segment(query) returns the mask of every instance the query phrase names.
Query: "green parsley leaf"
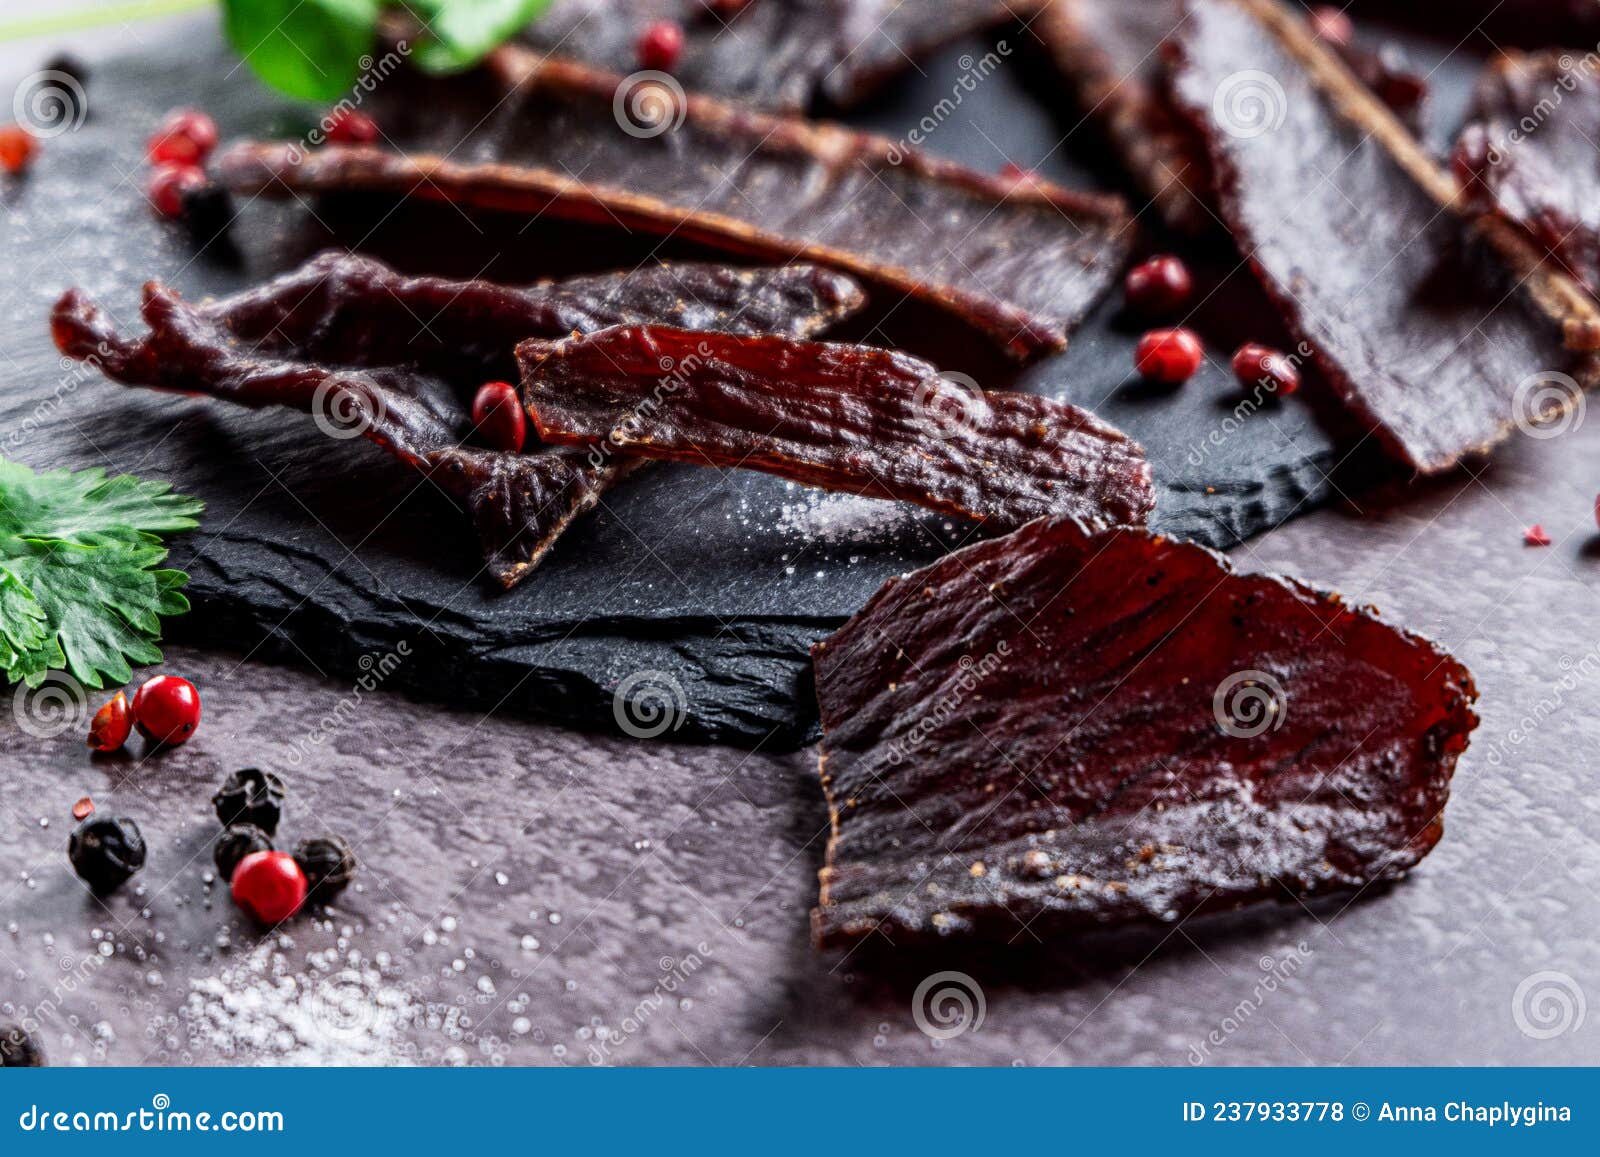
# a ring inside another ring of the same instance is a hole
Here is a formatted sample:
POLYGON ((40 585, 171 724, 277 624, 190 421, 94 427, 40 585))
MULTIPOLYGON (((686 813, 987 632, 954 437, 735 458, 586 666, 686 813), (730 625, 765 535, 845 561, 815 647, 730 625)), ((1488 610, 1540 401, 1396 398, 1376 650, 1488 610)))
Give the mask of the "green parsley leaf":
POLYGON ((409 0, 407 7, 424 22, 427 31, 412 56, 419 66, 430 72, 445 73, 467 68, 528 24, 548 6, 549 0, 409 0))
POLYGON ((419 65, 430 72, 452 72, 469 67, 532 20, 547 7, 550 0, 387 0, 222 0, 224 35, 262 81, 292 96, 321 103, 334 102, 349 94, 359 77, 362 58, 373 51, 382 12, 391 7, 423 25, 412 54, 419 65))
POLYGON ((224 34, 235 50, 263 81, 293 97, 326 103, 347 95, 358 77, 361 57, 372 51, 382 4, 381 0, 222 0, 224 34))
POLYGON ((195 528, 200 501, 170 493, 169 485, 122 476, 107 479, 103 470, 35 472, 0 458, 0 666, 8 679, 38 686, 48 671, 64 668, 89 688, 101 687, 106 676, 118 684, 131 678, 130 662, 159 662, 160 617, 186 612, 190 604, 179 590, 188 580, 182 572, 156 567, 168 554, 157 533, 195 528))

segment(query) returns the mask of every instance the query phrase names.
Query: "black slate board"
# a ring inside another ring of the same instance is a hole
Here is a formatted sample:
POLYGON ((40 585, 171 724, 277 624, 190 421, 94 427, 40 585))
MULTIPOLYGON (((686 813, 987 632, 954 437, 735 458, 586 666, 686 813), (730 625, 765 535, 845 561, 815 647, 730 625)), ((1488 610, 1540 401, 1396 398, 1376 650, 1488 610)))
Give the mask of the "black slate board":
MULTIPOLYGON (((8 266, 0 296, 0 348, 9 377, 0 398, 1 453, 35 466, 93 466, 167 479, 208 502, 201 530, 175 542, 171 561, 190 572, 194 613, 169 623, 169 634, 357 677, 377 653, 408 651, 389 683, 434 698, 530 712, 579 726, 618 727, 617 687, 657 686, 679 709, 662 737, 787 747, 803 742, 815 719, 807 685, 809 645, 854 611, 886 577, 933 559, 974 532, 940 517, 806 492, 765 477, 666 467, 617 489, 600 512, 567 535, 537 575, 506 596, 480 577, 471 530, 440 495, 362 442, 331 445, 301 416, 243 411, 117 387, 56 357, 44 321, 53 298, 68 285, 82 285, 132 329, 142 280, 167 279, 191 296, 228 292, 290 266, 331 243, 366 249, 409 269, 517 280, 631 264, 657 244, 564 225, 536 225, 438 207, 363 203, 245 204, 232 234, 238 246, 197 248, 178 228, 155 221, 142 197, 144 138, 164 110, 181 102, 210 109, 226 136, 285 132, 304 116, 267 93, 221 49, 208 20, 183 42, 95 64, 86 124, 49 142, 30 176, 3 186, 8 266)), ((1134 332, 1107 302, 1062 355, 1026 369, 1014 384, 1090 407, 1145 443, 1160 487, 1158 528, 1223 547, 1321 503, 1330 495, 1336 442, 1300 398, 1236 418, 1238 395, 1220 351, 1278 330, 1232 253, 1213 254, 1222 289, 1201 318, 1217 360, 1181 391, 1153 391, 1130 376, 1134 332)), ((983 82, 928 139, 925 147, 989 170, 1011 159, 1072 186, 1105 182, 1087 129, 1058 140, 1079 118, 1047 110, 1017 53, 983 82)), ((1016 375, 934 316, 902 308, 855 323, 854 333, 904 346, 996 387, 1016 375)), ((941 56, 853 120, 892 135, 917 122, 988 45, 978 39, 941 56)), ((636 731, 662 725, 635 716, 636 731)))

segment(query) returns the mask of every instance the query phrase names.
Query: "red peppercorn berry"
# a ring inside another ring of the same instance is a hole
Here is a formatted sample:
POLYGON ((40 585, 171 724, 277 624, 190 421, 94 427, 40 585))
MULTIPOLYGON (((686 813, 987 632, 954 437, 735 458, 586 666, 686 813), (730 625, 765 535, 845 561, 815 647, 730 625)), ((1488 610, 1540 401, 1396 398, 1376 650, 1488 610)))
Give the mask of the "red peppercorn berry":
POLYGON ((1336 46, 1343 47, 1350 45, 1353 41, 1355 32, 1352 20, 1341 8, 1333 5, 1319 5, 1311 10, 1309 20, 1312 32, 1318 39, 1336 46))
POLYGON ((1124 286, 1126 303, 1131 310, 1145 317, 1154 318, 1174 314, 1183 308, 1190 299, 1193 287, 1192 278, 1184 263, 1178 257, 1160 254, 1134 267, 1127 273, 1124 286))
POLYGON ((171 745, 182 744, 194 733, 201 719, 201 701, 197 690, 190 681, 177 676, 159 675, 148 680, 137 689, 132 702, 132 713, 135 724, 142 735, 153 742, 171 745))
POLYGON ((148 143, 148 158, 154 164, 200 165, 214 148, 218 140, 218 131, 214 121, 205 113, 192 109, 177 109, 168 114, 148 143))
POLYGON ((1535 524, 1524 531, 1524 541, 1526 545, 1532 546, 1543 547, 1551 545, 1552 540, 1548 533, 1541 524, 1535 524))
POLYGON ((203 172, 197 167, 190 165, 167 164, 156 167, 147 183, 146 196, 159 216, 175 220, 184 216, 186 196, 205 187, 208 182, 203 172))
POLYGON ((1136 348, 1135 367, 1145 379, 1163 384, 1176 385, 1185 382, 1197 371, 1203 359, 1203 348, 1197 336, 1189 329, 1173 328, 1151 330, 1142 336, 1136 348))
POLYGON ((669 72, 675 68, 681 56, 684 45, 684 35, 680 26, 672 21, 658 21, 648 26, 641 35, 637 43, 637 59, 641 69, 669 72))
POLYGON ((290 853, 279 851, 259 851, 246 856, 235 867, 231 882, 231 893, 235 903, 264 924, 275 925, 293 916, 303 904, 307 893, 307 884, 304 872, 290 853))
POLYGON ((1282 395, 1292 394, 1299 389, 1301 382, 1299 371, 1288 356, 1270 347, 1255 343, 1246 343, 1238 348, 1232 359, 1232 369, 1241 385, 1248 389, 1263 386, 1272 392, 1282 395))
POLYGON ((497 381, 488 383, 479 388, 473 400, 472 415, 479 441, 501 451, 520 452, 526 440, 526 415, 515 388, 507 382, 497 381))
POLYGON ((102 752, 110 752, 120 749, 129 737, 133 724, 132 712, 127 697, 122 691, 118 691, 115 695, 98 709, 92 719, 86 743, 91 749, 102 752))
POLYGON ((376 142, 381 135, 378 125, 370 116, 355 110, 347 110, 333 115, 326 132, 327 142, 341 144, 366 144, 376 142))
POLYGON ((72 818, 81 822, 95 812, 95 805, 91 797, 82 797, 75 802, 71 810, 72 818))
POLYGON ((38 152, 38 143, 35 137, 20 125, 10 124, 0 127, 0 169, 10 174, 19 174, 28 168, 38 152))

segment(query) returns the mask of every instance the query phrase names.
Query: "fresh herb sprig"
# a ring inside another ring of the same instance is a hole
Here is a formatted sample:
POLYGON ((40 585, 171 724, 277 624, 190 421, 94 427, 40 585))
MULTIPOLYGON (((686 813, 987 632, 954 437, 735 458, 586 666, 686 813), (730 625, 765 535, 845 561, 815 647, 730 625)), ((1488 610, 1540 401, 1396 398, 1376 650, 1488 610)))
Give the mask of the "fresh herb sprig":
POLYGON ((361 59, 374 51, 381 15, 389 7, 415 17, 422 30, 409 57, 427 71, 446 73, 469 67, 532 20, 550 0, 407 0, 402 4, 381 0, 221 0, 225 33, 231 45, 264 82, 294 97, 322 102, 336 100, 349 92, 361 73, 361 59))
POLYGON ((180 589, 189 579, 182 571, 158 568, 168 553, 158 534, 195 528, 203 503, 171 492, 169 485, 124 475, 108 478, 102 470, 36 472, 0 458, 0 669, 8 681, 38 686, 50 671, 65 669, 89 688, 131 679, 130 661, 142 664, 159 662, 160 618, 185 612, 190 605, 180 589))

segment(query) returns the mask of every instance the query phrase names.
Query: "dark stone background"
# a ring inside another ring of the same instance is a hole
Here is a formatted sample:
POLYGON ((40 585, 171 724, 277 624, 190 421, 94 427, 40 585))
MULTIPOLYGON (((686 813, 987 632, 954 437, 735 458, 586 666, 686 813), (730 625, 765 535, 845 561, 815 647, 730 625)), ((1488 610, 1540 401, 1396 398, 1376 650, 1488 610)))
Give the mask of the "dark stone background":
MULTIPOLYGON (((1406 883, 1358 902, 1185 923, 1163 938, 1103 938, 1022 952, 816 955, 805 939, 826 824, 811 752, 789 755, 597 738, 530 722, 491 703, 447 709, 353 683, 359 656, 379 643, 342 618, 351 577, 316 586, 324 535, 355 545, 377 467, 349 472, 348 521, 320 528, 308 517, 264 552, 305 565, 279 581, 327 610, 296 637, 325 633, 328 654, 272 666, 240 649, 226 616, 194 616, 197 646, 170 646, 167 668, 193 677, 206 695, 206 719, 193 742, 169 754, 89 759, 77 729, 44 740, 0 721, 0 1017, 33 1017, 54 1063, 370 1062, 585 1063, 606 1029, 608 1058, 620 1063, 1186 1063, 1198 1054, 1211 1063, 1595 1063, 1600 1057, 1593 1017, 1547 1040, 1518 1026, 1517 991, 1599 990, 1600 820, 1591 787, 1600 703, 1593 502, 1600 431, 1589 424, 1556 441, 1516 440, 1487 468, 1402 493, 1371 493, 1259 537, 1233 552, 1242 567, 1281 569, 1338 589, 1449 646, 1478 676, 1484 721, 1459 770, 1443 844, 1406 883), (364 863, 359 885, 335 910, 261 939, 208 878, 211 791, 228 770, 256 763, 280 768, 290 782, 289 839, 330 829, 348 835, 364 863), (84 793, 144 826, 151 862, 137 882, 100 905, 79 886, 64 858, 71 802, 84 793), (984 1025, 941 1045, 918 1031, 910 1003, 919 981, 945 968, 967 972, 986 995, 984 1025), (1521 530, 1540 520, 1557 540, 1545 551, 1522 547, 1521 530), (1268 970, 1293 973, 1276 991, 1261 991, 1268 970)), ((125 306, 141 277, 182 269, 183 249, 144 217, 136 192, 137 116, 111 106, 91 122, 122 134, 119 161, 73 188, 53 184, 47 159, 26 197, 49 194, 42 213, 8 221, 9 269, 0 316, 6 406, 67 380, 41 348, 42 313, 61 286, 77 281, 125 306)), ((96 462, 89 440, 141 449, 118 467, 149 470, 172 438, 238 451, 236 469, 283 503, 328 467, 299 465, 284 422, 217 415, 186 401, 157 402, 151 440, 124 437, 137 418, 124 394, 82 381, 13 452, 28 462, 96 462)), ((137 54, 169 52, 180 35, 191 60, 211 60, 207 21, 142 25, 112 39, 137 54)), ((752 565, 732 597, 789 608, 818 560, 808 556, 788 583, 777 560, 752 565)), ((1062 361, 1104 393, 1120 384, 1125 362, 1089 337, 1062 361)), ((1046 131, 1046 114, 1017 103, 985 132, 1046 131)), ((218 592, 264 583, 265 566, 196 575, 218 592)), ((379 574, 384 555, 369 543, 358 558, 379 574)), ((214 506, 203 535, 229 534, 214 506)), ((430 553, 447 558, 454 546, 441 529, 430 553)), ((1216 375, 1186 392, 1221 396, 1216 375)), ((8 48, 13 73, 33 65, 8 48)))

